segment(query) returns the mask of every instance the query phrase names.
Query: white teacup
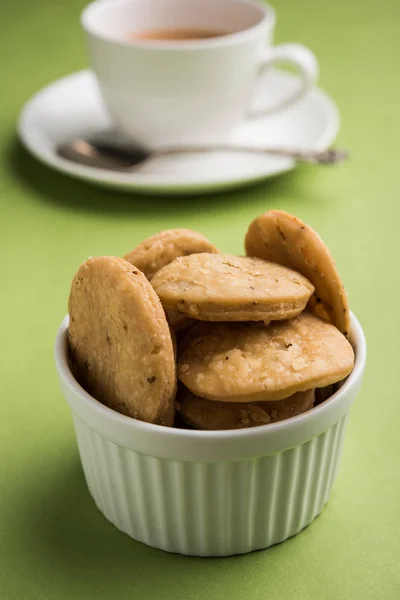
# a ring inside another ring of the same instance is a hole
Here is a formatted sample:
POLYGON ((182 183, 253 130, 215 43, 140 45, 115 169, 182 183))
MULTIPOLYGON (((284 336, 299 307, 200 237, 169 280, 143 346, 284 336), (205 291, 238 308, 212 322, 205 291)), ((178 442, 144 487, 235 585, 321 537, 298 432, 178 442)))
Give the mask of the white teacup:
POLYGON ((99 0, 87 6, 82 15, 82 24, 87 34, 92 64, 103 99, 116 128, 125 137, 150 146, 185 143, 199 143, 226 140, 234 129, 244 118, 258 116, 263 110, 251 111, 250 107, 260 73, 273 64, 285 62, 294 65, 300 73, 298 89, 268 110, 276 110, 295 102, 315 83, 317 75, 317 61, 310 50, 298 44, 271 45, 275 24, 275 12, 271 6, 243 0, 99 0), (200 30, 223 33, 217 36, 198 39, 138 39, 142 33, 163 30, 167 35, 170 30, 200 30))

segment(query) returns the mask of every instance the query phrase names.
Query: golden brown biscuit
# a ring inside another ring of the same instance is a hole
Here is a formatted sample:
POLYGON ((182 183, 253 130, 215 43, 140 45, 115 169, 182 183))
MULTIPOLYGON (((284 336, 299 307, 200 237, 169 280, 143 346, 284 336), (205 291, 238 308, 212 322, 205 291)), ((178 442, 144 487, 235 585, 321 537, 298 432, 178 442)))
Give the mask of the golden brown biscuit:
POLYGON ((298 415, 312 408, 314 400, 314 390, 299 392, 286 399, 278 401, 246 403, 230 402, 222 402, 195 397, 189 390, 179 401, 178 413, 182 421, 197 429, 208 430, 223 430, 248 428, 276 422, 298 415))
POLYGON ((202 253, 178 258, 162 269, 153 277, 151 282, 166 310, 176 310, 196 319, 208 321, 266 321, 287 319, 300 313, 305 307, 314 289, 308 280, 291 269, 256 258, 238 257, 225 254, 214 254, 202 253))
MULTIPOLYGON (((127 261, 139 268, 145 275, 150 280, 158 270, 170 263, 175 258, 201 252, 214 253, 219 253, 218 249, 204 236, 200 233, 189 229, 173 229, 162 231, 141 242, 140 244, 124 257, 127 261)), ((193 324, 193 320, 176 311, 167 311, 168 320, 178 338, 188 331, 193 324)))
POLYGON ((163 308, 151 285, 139 270, 123 259, 105 256, 90 259, 82 265, 73 279, 69 301, 70 324, 68 336, 72 361, 76 366, 81 384, 98 400, 117 411, 144 421, 172 426, 174 413, 174 397, 176 389, 176 372, 173 345, 168 325, 163 308))
POLYGON ((280 210, 271 210, 255 219, 251 224, 246 235, 245 241, 246 255, 251 256, 256 256, 294 269, 309 279, 315 288, 315 292, 310 301, 310 307, 314 313, 332 323, 347 337, 350 330, 350 317, 348 299, 333 259, 327 247, 315 231, 296 217, 280 210))
POLYGON ((350 344, 337 328, 308 312, 305 312, 291 320, 274 323, 268 326, 252 323, 202 323, 194 326, 184 338, 178 348, 178 377, 193 394, 207 399, 234 402, 272 401, 284 399, 299 391, 326 386, 341 380, 351 372, 354 364, 354 353, 350 344))
POLYGON ((123 258, 133 264, 143 272, 150 281, 156 272, 168 264, 177 257, 203 252, 212 253, 218 253, 218 249, 204 236, 200 233, 189 229, 172 229, 159 232, 143 241, 123 258))

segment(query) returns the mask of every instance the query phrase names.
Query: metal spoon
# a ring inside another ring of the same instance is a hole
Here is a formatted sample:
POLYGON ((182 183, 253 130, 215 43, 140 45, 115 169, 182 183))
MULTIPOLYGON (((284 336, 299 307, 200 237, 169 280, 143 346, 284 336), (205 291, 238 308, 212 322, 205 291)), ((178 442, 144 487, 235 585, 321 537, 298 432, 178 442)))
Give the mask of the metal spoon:
POLYGON ((343 163, 348 157, 348 151, 338 149, 328 149, 320 151, 306 150, 298 150, 283 148, 261 148, 223 144, 210 145, 166 147, 158 150, 150 150, 140 147, 122 147, 107 142, 86 140, 77 138, 60 145, 57 149, 58 155, 71 161, 77 162, 92 167, 118 171, 129 171, 149 160, 156 157, 191 153, 226 152, 241 153, 264 154, 272 156, 292 158, 298 162, 329 165, 343 163))

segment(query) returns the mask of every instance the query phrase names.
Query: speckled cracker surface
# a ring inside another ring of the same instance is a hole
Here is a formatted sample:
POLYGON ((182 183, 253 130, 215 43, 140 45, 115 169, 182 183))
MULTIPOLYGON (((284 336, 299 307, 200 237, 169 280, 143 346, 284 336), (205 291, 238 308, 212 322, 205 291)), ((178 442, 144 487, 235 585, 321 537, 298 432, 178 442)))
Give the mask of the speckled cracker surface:
POLYGON ((258 258, 238 257, 225 254, 212 254, 202 253, 178 258, 162 269, 152 278, 152 285, 160 298, 165 309, 178 311, 196 319, 214 321, 267 321, 285 319, 295 316, 304 309, 314 289, 311 283, 301 275, 290 269, 258 258))
POLYGON ((180 344, 178 350, 178 377, 195 395, 212 400, 246 402, 265 400, 271 401, 284 399, 299 391, 326 386, 341 380, 351 372, 354 364, 354 353, 350 344, 337 328, 308 312, 304 312, 293 319, 265 326, 253 323, 202 323, 194 326, 180 344))
MULTIPOLYGON (((218 249, 201 233, 188 229, 172 229, 162 231, 146 239, 125 256, 125 260, 133 264, 142 271, 150 281, 155 273, 178 257, 192 254, 205 252, 210 253, 219 253, 218 249)), ((173 310, 167 312, 168 321, 175 333, 178 337, 191 328, 192 321, 183 314, 173 310)))
POLYGON ((315 288, 315 292, 310 301, 309 307, 318 315, 332 323, 347 337, 350 330, 350 315, 347 295, 336 268, 335 263, 327 247, 315 231, 296 217, 283 211, 277 210, 272 210, 256 218, 251 224, 246 235, 245 241, 246 255, 255 256, 287 266, 296 270, 309 279, 315 288))
POLYGON ((168 264, 177 257, 203 252, 212 253, 217 253, 218 249, 201 233, 188 229, 173 229, 162 231, 148 238, 142 242, 123 258, 133 264, 143 272, 149 280, 153 277, 155 273, 168 264))
POLYGON ((174 411, 174 399, 176 387, 176 371, 173 344, 163 308, 151 285, 139 270, 123 259, 114 257, 98 257, 90 259, 81 266, 72 282, 69 304, 70 321, 68 334, 71 357, 80 382, 91 395, 111 408, 126 415, 148 422, 172 426, 174 411))
POLYGON ((246 403, 230 402, 221 402, 214 400, 208 400, 195 396, 190 392, 186 392, 179 400, 179 413, 183 421, 197 429, 208 430, 221 430, 240 429, 264 425, 299 415, 313 407, 314 397, 314 389, 303 392, 299 392, 286 399, 278 401, 246 403))

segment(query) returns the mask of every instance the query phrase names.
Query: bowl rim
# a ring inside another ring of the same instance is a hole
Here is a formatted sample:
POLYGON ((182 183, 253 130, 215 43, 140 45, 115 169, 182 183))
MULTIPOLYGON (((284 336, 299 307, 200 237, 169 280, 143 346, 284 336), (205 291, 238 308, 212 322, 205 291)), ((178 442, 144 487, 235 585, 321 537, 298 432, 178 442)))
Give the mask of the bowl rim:
POLYGON ((323 432, 343 417, 356 395, 360 386, 366 362, 366 342, 363 330, 355 315, 351 312, 351 332, 350 339, 355 351, 355 367, 341 387, 326 401, 304 413, 276 423, 237 430, 224 430, 210 431, 181 429, 147 423, 121 414, 102 404, 84 390, 74 377, 69 366, 67 346, 68 314, 63 320, 57 335, 55 347, 55 361, 63 392, 74 413, 79 415, 90 427, 117 444, 130 447, 140 452, 161 456, 180 455, 181 460, 193 460, 202 455, 201 460, 210 460, 220 456, 230 458, 246 455, 267 454, 294 446, 323 432), (192 453, 190 444, 196 444, 192 453), (250 444, 247 452, 246 444, 250 444))

